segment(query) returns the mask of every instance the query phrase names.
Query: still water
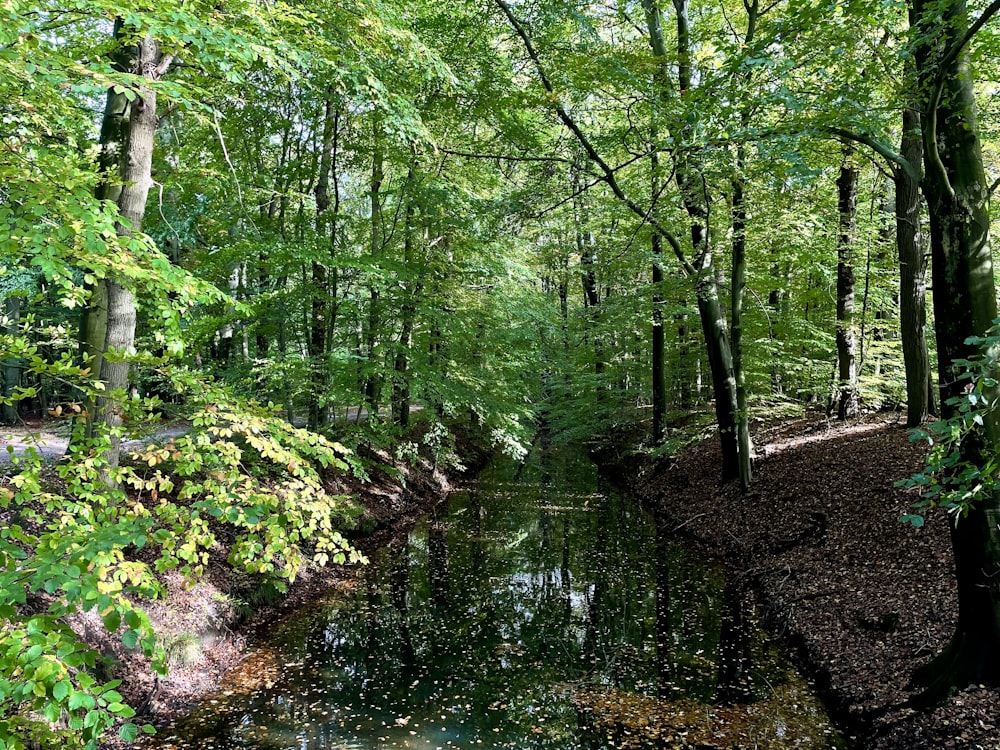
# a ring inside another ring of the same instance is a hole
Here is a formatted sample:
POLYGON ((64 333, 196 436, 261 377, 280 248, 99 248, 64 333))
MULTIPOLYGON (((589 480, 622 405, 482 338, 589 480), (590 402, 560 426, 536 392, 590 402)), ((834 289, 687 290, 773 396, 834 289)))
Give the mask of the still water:
POLYGON ((746 595, 712 562, 673 541, 634 501, 602 483, 593 464, 580 456, 556 453, 533 457, 525 468, 504 460, 492 464, 473 485, 452 495, 404 537, 377 553, 355 582, 276 628, 238 672, 186 719, 163 731, 151 746, 162 749, 357 750, 480 748, 557 749, 669 747, 682 740, 708 747, 841 748, 816 699, 754 626, 746 595))

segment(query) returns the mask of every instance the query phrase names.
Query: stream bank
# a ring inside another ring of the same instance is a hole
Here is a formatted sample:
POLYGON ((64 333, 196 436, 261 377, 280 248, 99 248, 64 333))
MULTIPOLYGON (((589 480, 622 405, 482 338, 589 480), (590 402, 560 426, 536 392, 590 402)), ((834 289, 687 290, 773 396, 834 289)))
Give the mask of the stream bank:
POLYGON ((1000 749, 1000 690, 990 687, 971 687, 932 711, 918 712, 903 705, 913 692, 907 685, 913 670, 943 649, 953 631, 957 609, 950 544, 945 519, 936 515, 919 531, 898 521, 916 498, 893 484, 923 467, 927 444, 911 442, 901 423, 877 419, 846 423, 802 420, 759 431, 753 437, 758 451, 753 487, 744 495, 735 483, 723 485, 718 480, 721 461, 716 440, 707 440, 673 458, 654 462, 623 452, 601 454, 600 460, 675 532, 719 557, 754 589, 771 631, 783 639, 824 698, 834 719, 854 747, 875 750, 918 750, 922 748, 1000 749))
MULTIPOLYGON (((202 579, 191 586, 177 574, 165 573, 166 597, 143 604, 168 655, 169 674, 157 679, 139 650, 127 650, 96 621, 92 626, 82 622, 83 638, 101 653, 107 679, 122 679, 120 693, 138 712, 135 722, 163 726, 218 686, 222 676, 239 665, 258 636, 292 612, 356 575, 352 566, 306 567, 284 593, 233 570, 219 550, 214 550, 202 579)), ((384 546, 388 540, 402 533, 453 489, 454 483, 476 473, 490 455, 484 443, 472 435, 458 432, 455 437, 455 456, 459 468, 442 468, 421 456, 396 457, 383 450, 359 449, 369 475, 365 480, 343 474, 330 478, 330 492, 351 495, 364 510, 355 529, 344 533, 354 547, 366 555, 384 546)), ((101 747, 111 750, 127 747, 110 732, 101 747)))
POLYGON ((717 563, 689 545, 665 538, 654 518, 628 494, 610 486, 578 448, 542 445, 521 465, 502 456, 436 506, 405 535, 393 538, 352 580, 286 618, 261 639, 243 663, 189 713, 143 745, 156 750, 330 750, 444 750, 586 750, 660 748, 734 748, 841 750, 844 746, 806 684, 758 627, 748 600, 717 563))

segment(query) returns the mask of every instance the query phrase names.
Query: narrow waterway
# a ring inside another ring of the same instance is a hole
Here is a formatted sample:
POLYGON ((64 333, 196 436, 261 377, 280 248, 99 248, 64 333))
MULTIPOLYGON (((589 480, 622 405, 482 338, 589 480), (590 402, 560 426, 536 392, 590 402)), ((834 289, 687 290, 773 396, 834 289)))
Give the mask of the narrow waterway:
POLYGON ((624 495, 603 484, 594 466, 582 456, 557 453, 534 457, 520 473, 513 462, 498 460, 470 488, 454 493, 409 534, 378 553, 356 581, 280 626, 227 684, 150 746, 160 748, 307 750, 369 750, 395 748, 544 748, 667 747, 684 735, 706 747, 841 748, 817 701, 754 625, 746 595, 712 562, 660 534, 652 517, 624 495))

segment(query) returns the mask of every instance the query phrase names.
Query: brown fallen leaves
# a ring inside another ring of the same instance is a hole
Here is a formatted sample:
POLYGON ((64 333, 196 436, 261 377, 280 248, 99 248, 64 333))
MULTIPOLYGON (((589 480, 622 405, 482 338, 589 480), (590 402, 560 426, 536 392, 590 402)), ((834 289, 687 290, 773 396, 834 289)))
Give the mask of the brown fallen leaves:
POLYGON ((687 700, 668 701, 615 689, 578 691, 574 696, 581 725, 587 727, 602 744, 625 750, 652 748, 685 749, 689 748, 734 750, 740 748, 763 750, 784 750, 795 747, 824 749, 834 747, 828 731, 815 718, 819 713, 816 701, 801 683, 790 682, 776 687, 768 700, 746 705, 714 706, 687 700))
POLYGON ((755 432, 754 440, 758 453, 753 488, 744 496, 737 486, 719 484, 719 453, 714 439, 691 449, 666 470, 661 464, 626 473, 633 490, 648 504, 659 509, 668 525, 721 557, 756 590, 765 619, 825 695, 832 714, 856 747, 884 750, 931 748, 1000 749, 1000 690, 973 687, 933 711, 919 713, 902 706, 913 691, 907 685, 913 669, 943 649, 953 631, 956 608, 950 546, 945 518, 934 515, 920 531, 898 521, 917 497, 893 486, 922 467, 927 445, 910 441, 903 425, 877 418, 849 423, 802 420, 755 432))

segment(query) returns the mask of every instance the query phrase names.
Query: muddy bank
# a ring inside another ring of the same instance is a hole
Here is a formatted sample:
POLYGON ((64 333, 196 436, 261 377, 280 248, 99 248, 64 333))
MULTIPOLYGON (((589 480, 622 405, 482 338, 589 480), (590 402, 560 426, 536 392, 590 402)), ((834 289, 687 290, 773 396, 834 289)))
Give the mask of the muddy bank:
MULTIPOLYGON (((100 668, 105 678, 124 680, 119 690, 139 714, 133 721, 162 727, 218 685, 221 675, 238 666, 257 636, 292 611, 357 573, 353 566, 306 567, 285 593, 255 578, 236 572, 226 562, 224 549, 214 550, 204 578, 193 586, 174 573, 164 576, 169 592, 165 598, 143 604, 166 651, 170 669, 167 676, 156 678, 138 649, 129 652, 118 639, 108 636, 99 619, 77 622, 78 632, 102 654, 100 668)), ((425 458, 411 458, 405 463, 382 451, 361 452, 368 465, 369 481, 337 476, 326 489, 334 493, 351 495, 365 509, 354 530, 344 533, 355 548, 366 554, 407 530, 425 511, 446 496, 456 483, 480 469, 489 455, 477 440, 466 436, 459 439, 457 448, 463 469, 442 470, 425 458)), ((109 733, 101 747, 111 749, 125 746, 109 733)))
POLYGON ((955 625, 956 607, 950 545, 944 517, 934 517, 919 531, 898 521, 915 498, 893 484, 920 469, 926 456, 926 445, 910 442, 902 425, 878 420, 850 423, 800 421, 759 432, 753 437, 759 453, 753 489, 744 496, 735 484, 718 484, 720 458, 715 439, 701 444, 674 459, 653 463, 620 454, 601 457, 642 501, 660 511, 662 522, 724 560, 756 592, 770 631, 783 640, 826 699, 832 715, 854 747, 887 750, 930 748, 1000 748, 1000 690, 974 686, 932 711, 918 712, 903 705, 914 692, 908 684, 913 670, 945 647, 955 625))

